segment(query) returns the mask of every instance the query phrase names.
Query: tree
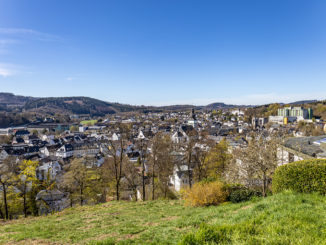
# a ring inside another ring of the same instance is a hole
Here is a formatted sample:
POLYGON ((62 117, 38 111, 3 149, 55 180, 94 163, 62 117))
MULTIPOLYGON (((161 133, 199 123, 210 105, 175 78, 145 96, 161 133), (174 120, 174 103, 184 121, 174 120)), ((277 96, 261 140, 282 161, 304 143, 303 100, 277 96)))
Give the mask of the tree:
POLYGON ((196 135, 197 137, 196 131, 192 130, 194 131, 189 132, 188 139, 186 143, 182 146, 184 153, 184 157, 183 161, 187 166, 187 173, 189 186, 191 189, 192 185, 192 169, 194 166, 194 157, 193 153, 196 142, 196 135))
POLYGON ((115 183, 116 196, 116 200, 120 200, 120 190, 121 180, 123 176, 123 166, 125 162, 125 150, 130 130, 127 126, 120 125, 120 136, 118 140, 114 141, 115 140, 110 140, 109 143, 109 148, 108 146, 109 154, 110 156, 106 158, 106 162, 105 164, 113 177, 115 183))
POLYGON ((141 167, 142 188, 142 198, 145 202, 146 198, 146 182, 145 167, 145 163, 147 156, 147 139, 145 138, 138 138, 139 143, 140 155, 138 159, 138 161, 141 167))
POLYGON ((256 185, 255 180, 258 180, 258 182, 261 186, 263 196, 266 196, 268 184, 278 164, 277 151, 278 145, 281 140, 273 136, 267 137, 257 134, 253 136, 251 141, 249 141, 248 147, 234 151, 234 161, 230 166, 227 175, 228 179, 233 178, 238 181, 248 185, 256 185))
POLYGON ((231 156, 228 152, 228 146, 226 141, 224 139, 217 144, 209 140, 202 140, 198 142, 195 146, 193 155, 195 164, 194 173, 194 177, 198 183, 204 179, 220 179, 223 175, 228 164, 230 160, 231 156))
POLYGON ((8 196, 8 188, 14 185, 17 178, 17 163, 15 158, 13 157, 8 157, 1 163, 0 164, 0 185, 2 188, 3 199, 5 212, 5 219, 9 219, 8 196))
POLYGON ((137 195, 137 187, 140 185, 141 181, 141 177, 138 171, 133 162, 127 161, 126 162, 123 166, 123 168, 124 176, 127 181, 128 188, 132 190, 135 200, 136 202, 138 198, 137 195))
POLYGON ((27 211, 28 207, 27 200, 29 192, 37 185, 36 169, 38 165, 37 161, 24 160, 19 163, 18 167, 20 172, 17 177, 16 187, 20 192, 20 196, 22 197, 23 201, 23 208, 24 216, 27 217, 27 211))
POLYGON ((194 160, 195 164, 194 173, 194 177, 197 182, 199 182, 204 179, 207 178, 208 178, 208 162, 209 150, 209 146, 203 142, 200 142, 202 143, 194 147, 194 160))
POLYGON ((81 207, 86 199, 86 188, 90 186, 91 177, 90 174, 91 174, 89 169, 87 169, 84 158, 75 158, 71 163, 69 169, 64 175, 64 184, 65 186, 70 185, 74 191, 79 200, 81 207))
POLYGON ((166 175, 170 172, 171 168, 172 161, 171 156, 172 148, 172 144, 171 140, 169 136, 158 133, 153 138, 151 144, 151 154, 149 158, 149 168, 151 169, 150 173, 152 185, 152 200, 156 199, 155 198, 155 191, 156 189, 155 180, 157 176, 161 176, 159 178, 161 186, 165 185, 166 183, 165 184, 166 175))
POLYGON ((226 169, 230 161, 231 157, 231 156, 228 151, 228 146, 227 141, 224 139, 217 144, 213 147, 211 149, 207 157, 207 171, 208 176, 215 178, 220 178, 223 176, 226 169))
POLYGON ((173 145, 170 137, 166 136, 164 136, 163 138, 162 136, 160 143, 157 156, 157 171, 158 181, 161 189, 163 193, 163 197, 167 199, 167 194, 169 190, 169 185, 170 177, 173 173, 173 169, 175 164, 175 159, 172 153, 173 153, 173 145))

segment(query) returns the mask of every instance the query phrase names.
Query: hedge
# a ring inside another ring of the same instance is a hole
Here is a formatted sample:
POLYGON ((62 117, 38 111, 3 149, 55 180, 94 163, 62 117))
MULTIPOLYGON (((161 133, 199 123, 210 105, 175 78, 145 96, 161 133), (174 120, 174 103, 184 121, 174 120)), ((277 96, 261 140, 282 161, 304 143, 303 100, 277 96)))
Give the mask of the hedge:
POLYGON ((308 193, 317 192, 324 195, 326 194, 326 159, 311 159, 307 160, 299 161, 283 165, 277 168, 273 177, 272 186, 273 192, 280 192, 284 190, 292 190, 292 191, 308 193))

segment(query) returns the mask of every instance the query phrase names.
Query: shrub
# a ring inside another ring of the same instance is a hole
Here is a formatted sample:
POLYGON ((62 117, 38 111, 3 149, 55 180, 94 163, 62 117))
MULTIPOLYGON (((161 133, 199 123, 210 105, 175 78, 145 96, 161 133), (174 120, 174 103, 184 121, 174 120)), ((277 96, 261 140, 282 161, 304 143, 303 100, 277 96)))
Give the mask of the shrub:
POLYGON ((317 192, 321 194, 326 194, 326 159, 310 159, 291 163, 281 166, 277 168, 273 178, 272 187, 274 192, 280 192, 284 190, 290 190, 298 192, 302 192, 306 193, 317 192))
POLYGON ((216 181, 215 182, 201 183, 200 182, 195 184, 194 185, 191 189, 188 189, 184 190, 183 194, 183 198, 185 199, 187 205, 194 206, 204 206, 217 205, 221 203, 226 201, 227 197, 227 193, 224 188, 224 184, 220 182, 216 181))
POLYGON ((263 195, 259 192, 253 190, 247 189, 239 189, 230 193, 229 198, 229 200, 233 203, 237 203, 247 201, 251 199, 252 197, 257 196, 261 196, 263 195))
POLYGON ((261 192, 256 190, 250 189, 242 185, 237 184, 233 184, 231 185, 227 185, 225 188, 228 194, 228 196, 227 200, 233 203, 237 203, 250 200, 253 196, 260 197, 262 196, 262 193, 261 192))

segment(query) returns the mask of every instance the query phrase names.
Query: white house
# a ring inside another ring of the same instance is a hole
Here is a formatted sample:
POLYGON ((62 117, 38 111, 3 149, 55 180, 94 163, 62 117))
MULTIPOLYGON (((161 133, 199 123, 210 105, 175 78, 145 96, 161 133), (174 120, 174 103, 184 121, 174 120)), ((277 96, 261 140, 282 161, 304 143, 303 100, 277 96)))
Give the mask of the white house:
POLYGON ((234 115, 240 116, 244 116, 244 114, 245 114, 243 110, 239 109, 235 109, 231 111, 231 114, 234 115))
POLYGON ((181 131, 183 130, 179 130, 175 132, 171 137, 172 142, 175 143, 179 144, 180 143, 184 143, 188 141, 188 137, 185 132, 181 131))
POLYGON ((73 156, 74 154, 73 146, 70 144, 66 144, 62 146, 56 151, 56 155, 57 157, 66 158, 73 156))
POLYGON ((2 161, 6 159, 9 155, 5 150, 2 150, 0 153, 0 161, 2 161))
POLYGON ((46 158, 41 161, 39 166, 38 166, 36 171, 37 173, 37 178, 40 180, 46 180, 49 175, 50 179, 55 179, 56 176, 62 171, 62 167, 61 166, 57 160, 53 160, 46 158))
MULTIPOLYGON (((174 175, 170 176, 170 183, 174 188, 176 191, 180 191, 183 188, 189 187, 189 179, 188 174, 189 174, 187 165, 183 165, 179 166, 175 166, 174 169, 173 174, 174 175)), ((190 168, 190 170, 192 174, 192 170, 190 168)))

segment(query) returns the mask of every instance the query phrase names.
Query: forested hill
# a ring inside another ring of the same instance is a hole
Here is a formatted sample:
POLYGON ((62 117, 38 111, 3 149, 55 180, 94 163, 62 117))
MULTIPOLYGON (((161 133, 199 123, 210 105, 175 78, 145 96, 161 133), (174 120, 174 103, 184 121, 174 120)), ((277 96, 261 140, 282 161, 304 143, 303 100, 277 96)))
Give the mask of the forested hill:
MULTIPOLYGON (((18 96, 11 93, 0 93, 0 114, 5 112, 9 113, 13 112, 18 113, 31 113, 48 115, 49 114, 61 114, 65 115, 78 114, 87 114, 93 116, 103 116, 107 114, 112 114, 122 112, 129 112, 133 111, 146 112, 177 111, 191 110, 193 108, 197 110, 214 110, 235 108, 251 108, 258 114, 263 116, 274 115, 278 108, 286 105, 282 103, 258 106, 238 105, 230 105, 220 102, 202 106, 186 105, 175 105, 155 107, 156 106, 139 106, 117 103, 108 102, 88 97, 84 97, 80 96, 76 97, 46 97, 42 98, 22 96, 18 96)), ((300 101, 288 104, 289 105, 311 107, 313 108, 316 115, 326 119, 325 112, 326 110, 325 101, 318 101, 313 100, 309 101, 300 101)))
POLYGON ((49 114, 49 113, 72 114, 88 114, 98 116, 120 112, 132 111, 134 110, 141 109, 141 107, 123 104, 107 102, 87 97, 77 96, 79 97, 48 97, 42 98, 19 96, 9 93, 0 93, 0 111, 15 112, 31 112, 49 114))
POLYGON ((13 112, 23 112, 27 113, 29 112, 45 114, 52 114, 56 113, 63 114, 89 114, 93 116, 102 116, 106 114, 111 114, 121 112, 137 111, 146 112, 157 112, 169 110, 171 111, 184 110, 190 110, 191 108, 200 109, 218 109, 235 107, 235 106, 222 103, 214 103, 207 106, 181 105, 176 105, 156 107, 152 106, 138 106, 116 103, 107 102, 92 98, 79 96, 77 97, 48 97, 42 98, 19 96, 9 93, 0 93, 0 111, 13 112))

